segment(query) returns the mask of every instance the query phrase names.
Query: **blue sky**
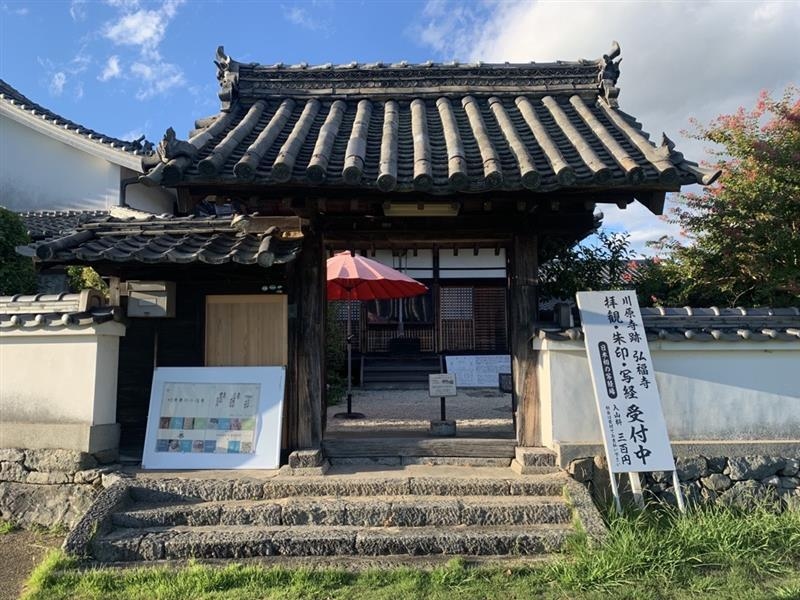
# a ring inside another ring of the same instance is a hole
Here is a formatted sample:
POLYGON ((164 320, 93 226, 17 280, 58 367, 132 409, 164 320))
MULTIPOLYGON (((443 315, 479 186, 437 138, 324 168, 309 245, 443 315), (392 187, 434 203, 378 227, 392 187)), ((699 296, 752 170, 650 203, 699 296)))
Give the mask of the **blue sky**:
POLYGON ((185 135, 195 118, 215 113, 218 108, 216 70, 212 61, 217 45, 224 45, 229 55, 242 62, 316 63, 407 59, 417 63, 442 54, 423 44, 417 31, 425 4, 413 2, 214 2, 141 2, 121 1, 2 2, 2 50, 0 72, 5 80, 32 99, 65 116, 109 135, 127 137, 144 133, 150 140, 158 140, 168 126, 174 126, 180 135, 185 135))
MULTIPOLYGON (((541 0, 319 0, 297 1, 90 0, 34 1, 0 0, 0 76, 33 100, 66 117, 108 135, 131 139, 143 134, 156 143, 170 125, 184 138, 196 119, 218 112, 214 59, 216 46, 224 45, 228 54, 240 62, 323 63, 470 60, 522 62, 598 58, 618 39, 622 48, 620 108, 636 116, 656 140, 664 130, 690 159, 703 160, 708 149, 681 134, 692 116, 703 122, 742 106, 753 106, 762 88, 779 95, 788 84, 800 82, 797 41, 800 36, 800 2, 790 1, 549 2, 541 0)), ((675 229, 637 206, 624 211, 604 207, 606 225, 615 230, 628 229, 636 246, 675 229)))

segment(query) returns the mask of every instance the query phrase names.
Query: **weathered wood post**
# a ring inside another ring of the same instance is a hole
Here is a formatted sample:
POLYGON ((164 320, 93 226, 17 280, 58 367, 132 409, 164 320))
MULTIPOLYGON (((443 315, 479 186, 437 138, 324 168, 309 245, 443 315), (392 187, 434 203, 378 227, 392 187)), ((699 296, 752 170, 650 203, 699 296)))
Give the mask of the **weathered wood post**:
POLYGON ((321 234, 313 228, 305 233, 302 250, 291 271, 290 280, 290 301, 296 308, 290 312, 289 335, 290 348, 287 378, 287 446, 289 450, 313 450, 321 448, 325 397, 325 259, 321 234))
POLYGON ((513 389, 517 414, 517 441, 520 446, 534 446, 541 445, 540 425, 540 413, 535 370, 536 354, 532 347, 531 339, 534 333, 534 324, 538 317, 538 300, 537 296, 538 268, 537 236, 528 234, 515 234, 513 240, 513 252, 511 263, 510 317, 513 389))

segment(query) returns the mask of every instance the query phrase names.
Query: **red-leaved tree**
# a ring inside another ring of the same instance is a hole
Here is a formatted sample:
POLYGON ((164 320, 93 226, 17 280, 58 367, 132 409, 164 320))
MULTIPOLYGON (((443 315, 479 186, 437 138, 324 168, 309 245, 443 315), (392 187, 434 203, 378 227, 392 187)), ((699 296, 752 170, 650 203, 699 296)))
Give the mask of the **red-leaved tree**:
POLYGON ((683 195, 670 220, 679 224, 684 237, 680 240, 664 238, 657 243, 667 254, 667 260, 652 266, 652 277, 663 281, 654 292, 658 303, 675 305, 762 306, 800 305, 800 88, 790 87, 779 100, 763 92, 753 110, 741 109, 734 114, 720 116, 708 126, 698 126, 692 137, 719 145, 714 153, 722 174, 716 183, 698 192, 683 195))

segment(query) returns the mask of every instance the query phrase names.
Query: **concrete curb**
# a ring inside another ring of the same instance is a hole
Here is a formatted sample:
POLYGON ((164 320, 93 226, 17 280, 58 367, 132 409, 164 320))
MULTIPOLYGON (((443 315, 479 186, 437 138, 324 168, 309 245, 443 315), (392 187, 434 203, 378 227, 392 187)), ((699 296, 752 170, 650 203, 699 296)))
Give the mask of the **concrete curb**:
POLYGON ((573 509, 577 518, 587 535, 591 547, 596 547, 602 544, 608 534, 608 531, 589 493, 583 485, 568 476, 564 489, 565 494, 569 503, 573 509))
POLYGON ((87 556, 89 546, 96 535, 110 529, 110 521, 112 513, 125 506, 130 500, 130 483, 125 480, 119 480, 101 492, 90 507, 76 525, 68 534, 61 548, 69 555, 76 556, 87 556))

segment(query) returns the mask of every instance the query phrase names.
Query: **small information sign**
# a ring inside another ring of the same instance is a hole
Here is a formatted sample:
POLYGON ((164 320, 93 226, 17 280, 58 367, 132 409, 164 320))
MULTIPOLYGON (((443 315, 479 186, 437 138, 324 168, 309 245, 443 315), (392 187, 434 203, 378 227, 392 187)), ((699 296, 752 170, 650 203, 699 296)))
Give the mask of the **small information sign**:
POLYGON ((455 374, 449 373, 445 374, 429 374, 429 393, 430 397, 448 397, 457 395, 456 378, 455 374))
POLYGON ((631 473, 661 471, 674 471, 674 461, 656 383, 654 370, 635 291, 618 291, 579 292, 577 296, 592 380, 610 471, 614 473, 631 473))

